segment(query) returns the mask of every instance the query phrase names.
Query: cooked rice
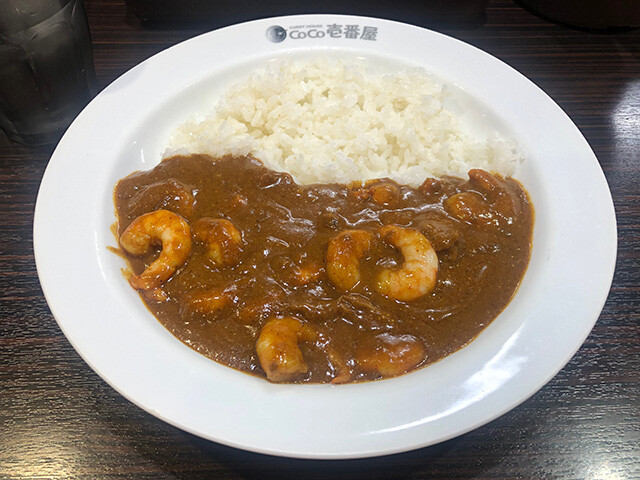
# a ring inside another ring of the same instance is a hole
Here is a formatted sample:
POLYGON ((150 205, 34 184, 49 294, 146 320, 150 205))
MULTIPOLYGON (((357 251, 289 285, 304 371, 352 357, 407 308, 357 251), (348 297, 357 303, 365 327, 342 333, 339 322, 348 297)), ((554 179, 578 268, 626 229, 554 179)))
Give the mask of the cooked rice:
POLYGON ((520 158, 513 144, 496 133, 480 138, 467 132, 456 113, 446 107, 447 88, 418 69, 407 70, 392 75, 368 73, 365 64, 320 58, 313 61, 295 61, 273 65, 255 72, 246 80, 230 88, 211 114, 202 120, 192 120, 182 125, 172 137, 167 154, 179 151, 210 154, 217 157, 229 154, 255 156, 272 169, 289 172, 299 183, 342 182, 389 177, 401 182, 416 185, 429 176, 456 175, 464 177, 470 168, 481 168, 507 175, 512 174, 520 158))

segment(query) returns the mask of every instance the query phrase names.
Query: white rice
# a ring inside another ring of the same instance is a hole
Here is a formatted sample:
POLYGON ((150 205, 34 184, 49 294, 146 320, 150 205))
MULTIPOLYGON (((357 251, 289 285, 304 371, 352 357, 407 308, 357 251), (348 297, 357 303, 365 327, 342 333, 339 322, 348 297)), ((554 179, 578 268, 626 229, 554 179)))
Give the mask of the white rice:
POLYGON ((319 58, 313 61, 296 61, 278 64, 256 71, 245 81, 230 87, 212 113, 202 120, 193 119, 179 127, 172 137, 166 155, 179 152, 204 153, 218 157, 228 154, 254 156, 274 170, 289 172, 298 183, 343 182, 389 177, 406 184, 420 184, 426 177, 448 175, 465 176, 470 168, 481 168, 510 176, 521 158, 514 145, 495 132, 483 137, 474 136, 466 129, 456 113, 446 107, 447 87, 427 77, 423 70, 414 69, 392 74, 376 74, 368 72, 364 64, 319 58))

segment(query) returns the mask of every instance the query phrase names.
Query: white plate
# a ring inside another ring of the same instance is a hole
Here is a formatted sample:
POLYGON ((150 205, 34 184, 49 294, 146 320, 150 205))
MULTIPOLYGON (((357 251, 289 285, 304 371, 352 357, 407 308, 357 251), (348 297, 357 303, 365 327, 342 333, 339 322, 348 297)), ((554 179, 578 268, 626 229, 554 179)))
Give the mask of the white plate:
POLYGON ((596 158, 577 128, 554 102, 526 78, 488 54, 446 36, 412 26, 377 19, 331 15, 307 15, 260 20, 215 31, 184 42, 138 65, 104 90, 79 116, 56 148, 42 182, 35 213, 34 236, 36 262, 45 296, 63 332, 85 361, 109 384, 137 405, 166 422, 207 439, 248 450, 286 456, 316 458, 354 458, 399 452, 430 445, 467 432, 505 413, 537 391, 561 369, 580 346, 599 316, 611 283, 616 253, 616 224, 610 192, 596 158), (122 260, 106 249, 115 243, 110 227, 114 220, 112 190, 117 180, 135 170, 152 168, 158 162, 172 128, 203 105, 204 91, 218 91, 267 61, 287 56, 304 58, 318 54, 364 57, 389 68, 418 65, 455 84, 474 99, 482 114, 519 141, 527 157, 515 175, 527 187, 537 212, 531 263, 518 293, 506 310, 472 344, 434 365, 399 378, 357 385, 275 385, 214 363, 183 345, 156 321, 121 275, 122 260), (375 39, 319 36, 333 24, 375 31, 375 39), (271 41, 266 34, 274 26, 284 27, 288 34, 282 42, 271 41))

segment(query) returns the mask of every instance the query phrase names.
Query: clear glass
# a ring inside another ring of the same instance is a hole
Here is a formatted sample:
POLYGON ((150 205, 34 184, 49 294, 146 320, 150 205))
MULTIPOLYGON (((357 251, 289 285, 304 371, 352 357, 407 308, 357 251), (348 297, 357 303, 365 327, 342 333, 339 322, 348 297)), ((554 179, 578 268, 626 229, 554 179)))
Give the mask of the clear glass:
POLYGON ((89 29, 81 0, 0 0, 0 126, 11 139, 31 145, 55 142, 91 98, 95 83, 95 78, 89 29))

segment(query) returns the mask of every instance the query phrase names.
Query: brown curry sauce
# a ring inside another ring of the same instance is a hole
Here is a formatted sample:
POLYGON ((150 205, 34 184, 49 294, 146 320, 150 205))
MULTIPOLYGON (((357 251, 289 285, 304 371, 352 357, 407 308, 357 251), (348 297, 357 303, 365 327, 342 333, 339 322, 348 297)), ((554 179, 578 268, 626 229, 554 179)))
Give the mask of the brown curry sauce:
MULTIPOLYGON (((242 234, 243 245, 237 265, 217 268, 207 259, 204 246, 194 242, 188 261, 160 287, 162 295, 141 294, 148 308, 172 334, 199 353, 230 367, 265 377, 254 347, 263 325, 276 316, 293 316, 311 327, 317 334, 313 341, 300 341, 299 346, 309 371, 291 381, 325 383, 340 377, 340 381, 356 382, 381 378, 381 374, 363 369, 357 359, 358 352, 380 349, 380 339, 413 337, 423 344, 427 355, 417 366, 430 364, 465 346, 503 310, 513 296, 529 262, 533 224, 533 209, 525 191, 517 181, 472 170, 469 181, 453 177, 428 179, 417 189, 386 180, 375 181, 365 187, 332 184, 298 186, 288 174, 271 171, 251 157, 227 157, 217 160, 204 155, 170 157, 150 171, 134 173, 119 182, 114 190, 119 235, 139 216, 162 208, 179 214, 190 224, 203 217, 229 219, 242 234), (401 253, 375 235, 372 246, 360 264, 362 280, 349 292, 338 290, 325 274, 327 242, 346 229, 361 229, 376 233, 383 224, 414 228, 426 235, 437 252, 439 269, 435 289, 415 301, 403 302, 384 297, 373 288, 374 275, 383 268, 400 268, 404 262, 401 253), (215 289, 226 291, 232 299, 224 308, 207 314, 184 305, 190 293, 215 289)), ((157 250, 141 257, 126 254, 132 273, 139 274, 159 255, 157 250)))

